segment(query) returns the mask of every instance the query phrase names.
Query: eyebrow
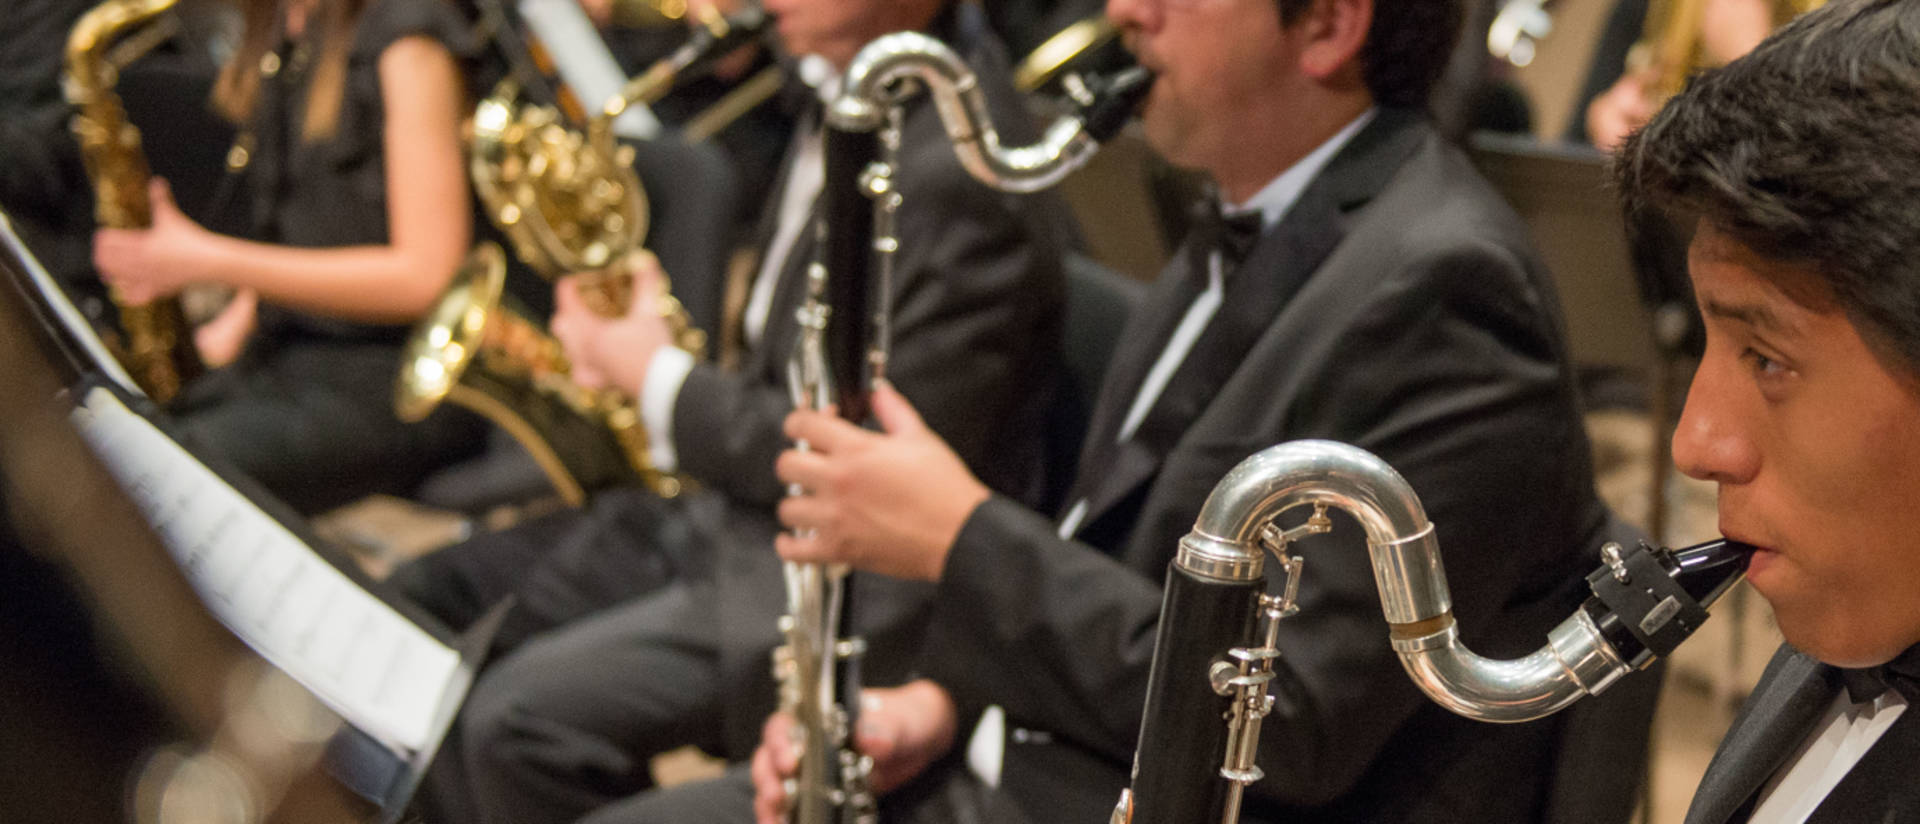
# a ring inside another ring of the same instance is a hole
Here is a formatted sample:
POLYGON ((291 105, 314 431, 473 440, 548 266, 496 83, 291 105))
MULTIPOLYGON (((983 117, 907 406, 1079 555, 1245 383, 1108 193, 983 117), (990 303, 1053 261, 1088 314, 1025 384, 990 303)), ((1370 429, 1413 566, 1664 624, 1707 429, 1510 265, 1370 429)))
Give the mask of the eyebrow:
POLYGON ((1799 332, 1799 325, 1790 321, 1774 311, 1771 307, 1760 303, 1732 303, 1705 298, 1702 302, 1702 314, 1744 323, 1757 328, 1789 333, 1799 332))

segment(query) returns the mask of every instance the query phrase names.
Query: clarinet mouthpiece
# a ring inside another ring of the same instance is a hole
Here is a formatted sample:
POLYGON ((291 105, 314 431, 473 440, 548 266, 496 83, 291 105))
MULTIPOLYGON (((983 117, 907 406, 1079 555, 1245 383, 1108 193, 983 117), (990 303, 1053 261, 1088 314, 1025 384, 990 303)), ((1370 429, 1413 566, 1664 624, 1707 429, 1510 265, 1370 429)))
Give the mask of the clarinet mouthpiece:
POLYGON ((1104 143, 1119 133, 1132 118, 1149 93, 1156 78, 1152 71, 1142 66, 1134 65, 1112 75, 1092 78, 1085 82, 1093 100, 1083 109, 1082 116, 1086 132, 1096 141, 1104 143))

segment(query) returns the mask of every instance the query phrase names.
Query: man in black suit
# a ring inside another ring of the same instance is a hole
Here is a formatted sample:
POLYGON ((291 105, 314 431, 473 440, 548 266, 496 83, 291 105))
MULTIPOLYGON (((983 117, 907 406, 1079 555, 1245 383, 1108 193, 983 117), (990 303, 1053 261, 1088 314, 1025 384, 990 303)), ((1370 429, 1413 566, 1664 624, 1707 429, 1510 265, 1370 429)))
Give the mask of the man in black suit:
POLYGON ((1920 821, 1920 718, 1911 706, 1920 696, 1920 543, 1912 526, 1912 502, 1920 483, 1920 189, 1920 5, 1892 0, 1841 0, 1792 23, 1743 59, 1699 78, 1625 146, 1619 176, 1630 206, 1662 209, 1694 227, 1689 270, 1706 329, 1706 346, 1672 445, 1675 463, 1689 475, 1718 483, 1720 526, 1727 536, 1756 546, 1747 579, 1772 606, 1785 640, 1707 770, 1686 819, 1690 823, 1920 821))
MULTIPOLYGON (((1112 811, 1134 752, 1166 566, 1213 485, 1242 458, 1281 440, 1329 437, 1379 454, 1412 482, 1438 529, 1467 638, 1497 658, 1525 652, 1575 604, 1572 592, 1611 523, 1595 496, 1554 288, 1516 218, 1420 111, 1459 26, 1459 3, 1413 0, 1109 0, 1107 10, 1157 81, 1142 113, 1147 140, 1171 162, 1208 173, 1234 217, 1226 218, 1218 246, 1191 237, 1122 337, 1093 416, 1076 482, 1058 521, 989 492, 894 393, 876 394, 883 435, 804 413, 788 419, 787 432, 815 449, 781 456, 779 476, 812 492, 781 504, 782 522, 814 533, 777 544, 789 560, 837 560, 938 586, 920 679, 864 711, 862 739, 881 773, 910 771, 891 761, 947 750, 989 704, 1001 708, 1004 732, 981 726, 969 749, 986 808, 985 820, 1093 821, 1112 811)), ((1561 727, 1490 727, 1450 715, 1414 690, 1388 646, 1360 530, 1349 520, 1307 544, 1299 614, 1279 623, 1283 657, 1260 760, 1267 778, 1250 789, 1248 821, 1525 821, 1542 819, 1561 727)), ((776 718, 754 763, 760 819, 772 818, 792 756, 776 718)))
MULTIPOLYGON (((811 220, 822 177, 817 111, 797 130, 782 184, 772 196, 764 236, 768 262, 751 288, 746 310, 746 350, 736 370, 700 363, 665 345, 665 326, 644 297, 625 318, 607 322, 581 307, 571 284, 562 284, 553 328, 579 372, 639 397, 658 461, 697 478, 702 490, 666 502, 639 491, 604 493, 587 516, 571 515, 430 557, 399 576, 408 589, 460 619, 509 591, 521 596, 512 630, 522 638, 548 629, 486 672, 464 710, 462 733, 466 778, 446 777, 436 796, 471 794, 480 810, 464 819, 509 822, 570 821, 590 809, 646 788, 649 756, 686 743, 741 760, 753 750, 761 720, 777 700, 769 659, 785 599, 772 505, 786 492, 771 470, 786 442, 780 424, 792 405, 785 380, 815 245, 811 220)), ((1018 497, 1038 490, 1040 426, 1054 369, 1063 285, 1048 198, 1000 194, 963 171, 933 105, 922 95, 906 116, 897 182, 901 193, 889 373, 904 391, 937 414, 935 425, 999 489, 1018 497)), ((787 0, 766 3, 790 52, 814 56, 799 68, 829 84, 869 39, 899 29, 925 29, 947 40, 978 67, 1000 127, 1022 140, 1024 111, 1007 78, 1006 62, 971 6, 938 0, 787 0)), ((909 663, 930 587, 879 579, 858 581, 859 617, 875 650, 875 680, 905 678, 881 662, 909 663)), ((649 295, 644 271, 637 294, 649 295)))

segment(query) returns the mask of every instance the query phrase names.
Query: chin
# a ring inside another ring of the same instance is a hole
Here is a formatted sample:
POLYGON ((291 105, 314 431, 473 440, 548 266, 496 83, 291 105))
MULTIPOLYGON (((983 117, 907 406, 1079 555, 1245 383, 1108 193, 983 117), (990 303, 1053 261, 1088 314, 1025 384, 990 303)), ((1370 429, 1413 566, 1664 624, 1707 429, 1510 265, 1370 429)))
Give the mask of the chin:
POLYGON ((1809 616, 1776 603, 1775 608, 1777 623, 1786 641, 1795 648, 1821 662, 1833 666, 1851 668, 1874 666, 1892 659, 1913 642, 1882 637, 1857 616, 1826 614, 1809 616))

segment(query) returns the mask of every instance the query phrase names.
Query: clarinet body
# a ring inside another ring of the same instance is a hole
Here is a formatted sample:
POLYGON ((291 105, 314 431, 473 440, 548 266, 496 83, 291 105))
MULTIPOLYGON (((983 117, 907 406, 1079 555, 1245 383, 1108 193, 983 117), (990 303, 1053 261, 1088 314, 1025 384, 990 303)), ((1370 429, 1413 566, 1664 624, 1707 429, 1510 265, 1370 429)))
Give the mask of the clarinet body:
POLYGON ((1752 548, 1722 539, 1679 550, 1603 547, 1605 565, 1587 578, 1594 595, 1549 633, 1546 645, 1526 657, 1507 661, 1486 659, 1460 642, 1437 539, 1417 497, 1399 473, 1363 449, 1327 441, 1297 441, 1269 448, 1243 461, 1216 486, 1171 564, 1131 786, 1114 812, 1112 823, 1237 822, 1243 789, 1263 777, 1254 763, 1261 720, 1271 709, 1278 622, 1292 613, 1303 561, 1288 551, 1293 538, 1331 529, 1324 510, 1335 507, 1356 517, 1364 531, 1391 644, 1414 683, 1435 702, 1465 717, 1514 724, 1547 716, 1670 653, 1706 620, 1706 609, 1743 576, 1752 548), (1283 532, 1273 521, 1280 513, 1307 504, 1316 510, 1305 524, 1283 532), (1271 552, 1287 574, 1282 595, 1270 595, 1264 563, 1271 552))
MULTIPOLYGON (((799 311, 800 336, 789 369, 789 388, 796 408, 836 408, 838 417, 857 424, 869 417, 871 380, 883 375, 887 342, 884 330, 893 252, 898 250, 891 217, 901 201, 892 186, 898 129, 844 131, 828 123, 823 134, 824 172, 820 220, 815 226, 818 256, 809 271, 809 298, 799 311)), ((789 610, 780 627, 787 641, 773 656, 784 708, 793 715, 802 739, 798 773, 789 785, 788 819, 795 824, 874 824, 878 808, 868 780, 872 763, 851 745, 859 711, 860 661, 865 645, 854 633, 851 579, 845 566, 789 563, 785 567, 789 610)))

